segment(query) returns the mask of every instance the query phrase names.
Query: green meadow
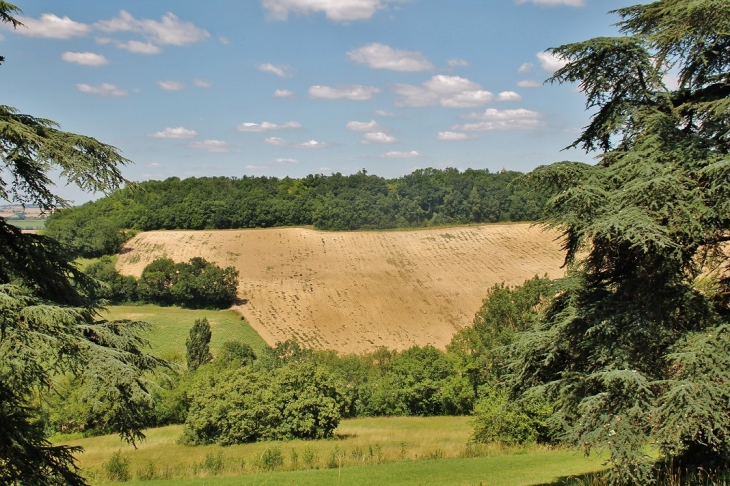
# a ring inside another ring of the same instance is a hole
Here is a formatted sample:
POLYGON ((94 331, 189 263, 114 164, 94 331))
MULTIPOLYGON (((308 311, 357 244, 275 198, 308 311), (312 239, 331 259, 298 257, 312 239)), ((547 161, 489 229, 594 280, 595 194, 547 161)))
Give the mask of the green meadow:
POLYGON ((151 344, 151 353, 164 359, 177 362, 185 362, 185 343, 195 319, 207 318, 211 326, 212 338, 210 346, 213 356, 224 342, 238 340, 248 344, 258 353, 269 346, 260 336, 243 318, 238 312, 231 310, 192 310, 175 307, 161 307, 153 305, 126 305, 124 306, 108 306, 106 312, 102 313, 102 317, 110 320, 125 319, 146 321, 151 324, 151 329, 145 336, 151 344))
POLYGON ((25 219, 21 220, 17 219, 8 219, 7 223, 18 228, 25 230, 44 230, 45 226, 46 219, 25 219))

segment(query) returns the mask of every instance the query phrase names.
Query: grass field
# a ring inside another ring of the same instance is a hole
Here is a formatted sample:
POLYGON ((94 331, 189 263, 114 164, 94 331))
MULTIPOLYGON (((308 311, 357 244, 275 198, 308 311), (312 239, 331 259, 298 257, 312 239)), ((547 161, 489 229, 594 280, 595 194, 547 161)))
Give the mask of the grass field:
POLYGON ((232 310, 191 310, 174 307, 162 307, 151 305, 134 305, 132 306, 109 306, 103 317, 110 320, 121 319, 142 320, 150 323, 153 327, 146 336, 152 345, 151 354, 177 362, 184 360, 185 352, 185 342, 189 334, 189 330, 196 319, 206 317, 210 323, 212 332, 211 351, 214 355, 224 341, 239 340, 249 344, 258 353, 268 346, 254 329, 242 318, 240 313, 232 310))
POLYGON ((127 243, 118 258, 117 269, 123 274, 139 276, 143 268, 154 259, 165 256, 182 262, 198 255, 221 266, 235 266, 240 272, 239 296, 246 302, 237 308, 269 344, 295 337, 309 347, 350 352, 370 351, 381 345, 396 350, 429 343, 443 349, 455 332, 471 323, 488 289, 496 283, 519 284, 536 275, 562 276, 563 255, 555 232, 544 232, 527 224, 494 224, 397 231, 324 232, 305 228, 280 228, 210 231, 157 231, 141 233, 127 243))
POLYGON ((8 219, 7 222, 9 224, 17 227, 24 230, 43 230, 45 226, 45 219, 26 219, 22 220, 14 219, 8 219))
POLYGON ((337 431, 337 438, 332 440, 249 444, 229 447, 209 446, 192 447, 176 444, 183 427, 172 426, 148 431, 148 439, 134 448, 122 442, 114 435, 65 442, 84 447, 86 452, 79 455, 80 465, 95 485, 107 480, 102 464, 117 450, 128 460, 132 481, 124 484, 167 485, 301 484, 306 485, 331 484, 400 484, 404 485, 451 484, 455 485, 472 484, 509 485, 550 483, 561 477, 582 474, 600 469, 602 461, 597 457, 588 458, 570 451, 554 451, 538 446, 508 449, 495 445, 476 447, 466 445, 471 431, 468 417, 394 418, 363 418, 343 421, 337 431), (273 465, 265 458, 275 451, 281 452, 282 464, 273 465), (167 478, 161 482, 140 479, 167 478))

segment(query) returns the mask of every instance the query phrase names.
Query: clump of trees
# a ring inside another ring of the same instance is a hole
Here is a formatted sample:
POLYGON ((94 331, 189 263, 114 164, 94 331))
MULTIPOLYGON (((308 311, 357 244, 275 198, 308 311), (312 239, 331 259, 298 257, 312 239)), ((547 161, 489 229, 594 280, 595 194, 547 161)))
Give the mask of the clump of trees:
POLYGON ((196 319, 189 332, 189 336, 186 342, 186 356, 187 366, 190 371, 196 371, 200 366, 211 362, 213 357, 210 351, 210 343, 212 336, 210 325, 206 317, 202 319, 196 319))
POLYGON ((522 189, 511 184, 521 173, 509 171, 491 174, 488 170, 420 169, 408 175, 394 179, 386 179, 362 171, 352 175, 311 175, 300 179, 267 177, 215 177, 180 179, 175 177, 162 181, 149 181, 138 184, 134 189, 123 189, 107 197, 76 207, 53 213, 46 222, 46 234, 56 239, 78 256, 93 257, 116 253, 122 243, 137 231, 168 229, 227 229, 303 225, 310 225, 323 230, 346 230, 420 227, 432 225, 510 221, 534 221, 540 217, 547 195, 540 191, 522 189))
POLYGON ((205 308, 218 309, 230 307, 236 301, 239 272, 233 267, 222 268, 199 257, 192 258, 187 262, 175 263, 172 259, 166 258, 156 259, 143 269, 140 279, 121 275, 115 270, 115 258, 108 256, 104 256, 88 266, 85 271, 87 275, 100 281, 104 286, 97 291, 97 296, 111 303, 127 303, 131 302, 148 303, 166 306, 175 305, 190 308, 205 308))

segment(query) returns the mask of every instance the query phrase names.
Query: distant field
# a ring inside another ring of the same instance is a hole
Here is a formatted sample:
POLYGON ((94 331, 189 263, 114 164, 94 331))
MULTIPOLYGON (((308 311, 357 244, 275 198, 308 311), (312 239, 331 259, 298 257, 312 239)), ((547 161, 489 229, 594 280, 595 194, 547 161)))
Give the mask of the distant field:
POLYGON ((43 230, 45 226, 45 219, 26 219, 22 220, 14 219, 8 219, 7 222, 9 224, 25 230, 43 230))
POLYGON ((105 478, 101 465, 116 451, 120 450, 130 462, 129 470, 134 480, 141 476, 168 477, 167 481, 137 481, 123 484, 156 485, 203 485, 276 484, 289 485, 350 484, 457 485, 485 483, 491 485, 511 485, 548 483, 565 476, 582 474, 600 469, 602 461, 596 457, 585 458, 582 454, 566 451, 554 451, 537 446, 507 449, 492 445, 468 453, 466 445, 471 430, 468 417, 402 417, 398 418, 364 418, 343 421, 337 431, 338 438, 334 440, 257 443, 229 447, 209 446, 190 447, 176 444, 183 427, 173 426, 149 430, 147 440, 139 444, 137 450, 119 440, 115 435, 64 442, 84 447, 86 452, 78 456, 80 465, 95 484, 103 483, 105 478), (261 459, 265 451, 279 448, 284 462, 273 472, 265 472, 261 459), (221 469, 215 473, 205 466, 207 458, 217 458, 220 453, 221 469), (312 458, 309 465, 306 460, 308 450, 312 458), (467 458, 469 454, 482 457, 467 458))
POLYGON ((103 314, 104 318, 111 320, 116 319, 126 319, 147 321, 152 325, 152 329, 146 336, 152 345, 151 354, 168 359, 183 359, 185 355, 185 342, 189 334, 189 330, 196 319, 206 317, 210 323, 212 332, 211 349, 214 356, 223 342, 233 340, 240 340, 249 344, 255 351, 259 352, 268 345, 248 323, 244 321, 238 312, 231 310, 218 311, 212 310, 191 310, 174 307, 162 307, 151 305, 142 305, 138 306, 108 306, 108 314, 103 314))
POLYGON ((490 225, 432 228, 408 231, 352 232, 325 232, 302 228, 281 228, 216 231, 160 231, 141 233, 128 242, 118 259, 117 268, 124 274, 139 276, 144 266, 156 258, 167 256, 178 262, 201 256, 222 266, 234 265, 240 272, 239 296, 247 301, 237 309, 269 344, 295 337, 312 347, 349 352, 367 351, 379 346, 398 349, 428 344, 443 348, 456 331, 470 324, 488 288, 497 283, 519 284, 535 275, 561 276, 563 256, 554 232, 544 232, 527 224, 496 224, 490 225))

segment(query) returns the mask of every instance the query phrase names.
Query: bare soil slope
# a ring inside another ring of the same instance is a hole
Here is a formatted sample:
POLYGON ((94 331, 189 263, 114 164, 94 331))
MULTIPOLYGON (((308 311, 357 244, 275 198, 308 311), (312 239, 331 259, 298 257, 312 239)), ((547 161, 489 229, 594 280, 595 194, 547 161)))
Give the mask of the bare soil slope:
POLYGON ((362 352, 381 346, 398 349, 428 344, 443 348, 457 330, 470 324, 488 288, 496 283, 519 284, 537 274, 558 277, 563 257, 555 234, 524 224, 497 224, 493 225, 436 228, 410 231, 366 232, 324 232, 303 228, 284 228, 208 231, 161 231, 141 233, 128 243, 117 261, 121 273, 139 277, 143 268, 154 259, 165 256, 181 262, 199 255, 221 266, 234 265, 240 272, 239 296, 246 301, 237 308, 269 344, 295 337, 308 346, 345 352, 362 352))

